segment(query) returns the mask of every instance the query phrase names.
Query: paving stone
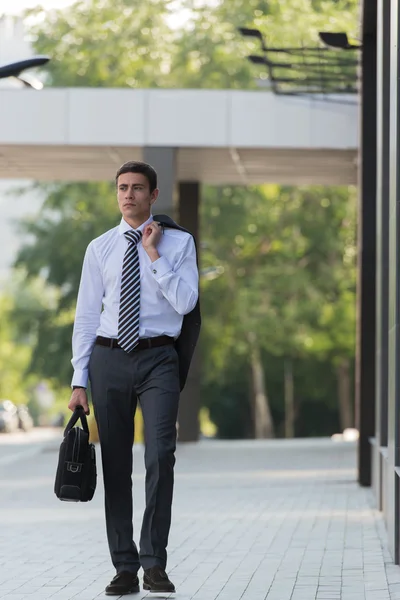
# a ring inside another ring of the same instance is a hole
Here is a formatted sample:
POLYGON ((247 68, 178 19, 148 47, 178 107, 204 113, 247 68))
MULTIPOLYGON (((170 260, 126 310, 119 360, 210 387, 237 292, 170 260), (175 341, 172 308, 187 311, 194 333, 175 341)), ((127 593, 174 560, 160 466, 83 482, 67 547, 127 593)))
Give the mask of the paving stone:
MULTIPOLYGON (((178 445, 173 520, 168 551, 168 571, 177 588, 177 600, 400 600, 400 568, 393 565, 388 549, 386 532, 381 514, 373 508, 374 501, 370 490, 359 487, 356 482, 356 448, 354 444, 334 444, 327 440, 295 440, 289 441, 230 442, 203 441, 198 444, 178 445)), ((99 483, 94 500, 86 504, 70 504, 57 501, 52 490, 57 459, 57 444, 47 451, 14 463, 12 469, 0 462, 0 600, 106 600, 104 589, 114 575, 108 553, 103 512, 104 494, 101 482, 101 465, 99 460, 99 483)), ((140 529, 144 500, 143 447, 134 446, 135 540, 140 529)), ((134 600, 148 599, 149 595, 143 590, 134 600)))

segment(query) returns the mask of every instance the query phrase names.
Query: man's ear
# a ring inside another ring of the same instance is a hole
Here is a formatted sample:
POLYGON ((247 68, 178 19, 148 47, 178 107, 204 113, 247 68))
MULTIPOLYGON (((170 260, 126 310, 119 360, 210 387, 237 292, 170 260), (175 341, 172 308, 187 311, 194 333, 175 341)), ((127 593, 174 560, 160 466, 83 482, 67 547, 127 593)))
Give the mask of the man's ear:
POLYGON ((152 193, 150 199, 150 205, 154 204, 156 201, 158 197, 159 193, 159 189, 157 187, 152 193))

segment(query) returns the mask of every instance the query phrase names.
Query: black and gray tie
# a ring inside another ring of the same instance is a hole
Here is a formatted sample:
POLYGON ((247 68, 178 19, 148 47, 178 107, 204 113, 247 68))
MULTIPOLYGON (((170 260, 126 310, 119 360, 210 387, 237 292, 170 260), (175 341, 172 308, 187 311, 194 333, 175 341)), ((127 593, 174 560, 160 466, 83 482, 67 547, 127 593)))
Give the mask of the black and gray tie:
POLYGON ((124 233, 128 243, 128 247, 125 253, 124 258, 122 272, 120 302, 118 324, 118 344, 127 352, 133 351, 139 340, 139 322, 140 300, 140 268, 138 250, 137 245, 143 234, 139 231, 131 230, 124 233))

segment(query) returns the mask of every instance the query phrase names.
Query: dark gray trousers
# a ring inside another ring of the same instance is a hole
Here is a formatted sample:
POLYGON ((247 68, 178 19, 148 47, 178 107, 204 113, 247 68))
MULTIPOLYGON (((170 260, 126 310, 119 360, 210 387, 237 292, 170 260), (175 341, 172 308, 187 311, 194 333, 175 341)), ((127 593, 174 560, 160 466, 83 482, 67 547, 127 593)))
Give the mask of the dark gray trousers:
POLYGON ((95 345, 90 358, 89 373, 93 405, 100 438, 105 494, 105 509, 107 534, 111 558, 117 572, 127 570, 136 573, 141 565, 145 569, 158 565, 165 569, 167 560, 167 546, 171 520, 176 440, 176 424, 180 392, 178 356, 173 345, 137 351, 129 354, 120 349, 95 345), (133 539, 132 458, 132 450, 134 435, 134 416, 137 404, 139 398, 144 421, 145 437, 146 503, 140 539, 140 557, 133 539))

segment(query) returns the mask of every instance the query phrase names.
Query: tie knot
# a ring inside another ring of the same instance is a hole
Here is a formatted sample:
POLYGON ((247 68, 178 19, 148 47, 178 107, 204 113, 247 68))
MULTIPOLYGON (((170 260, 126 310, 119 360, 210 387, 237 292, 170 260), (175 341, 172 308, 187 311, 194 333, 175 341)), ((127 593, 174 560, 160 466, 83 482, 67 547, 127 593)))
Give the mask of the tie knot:
POLYGON ((130 230, 125 232, 124 231, 125 238, 126 236, 127 241, 132 243, 137 244, 140 240, 142 236, 142 232, 138 230, 130 230))

